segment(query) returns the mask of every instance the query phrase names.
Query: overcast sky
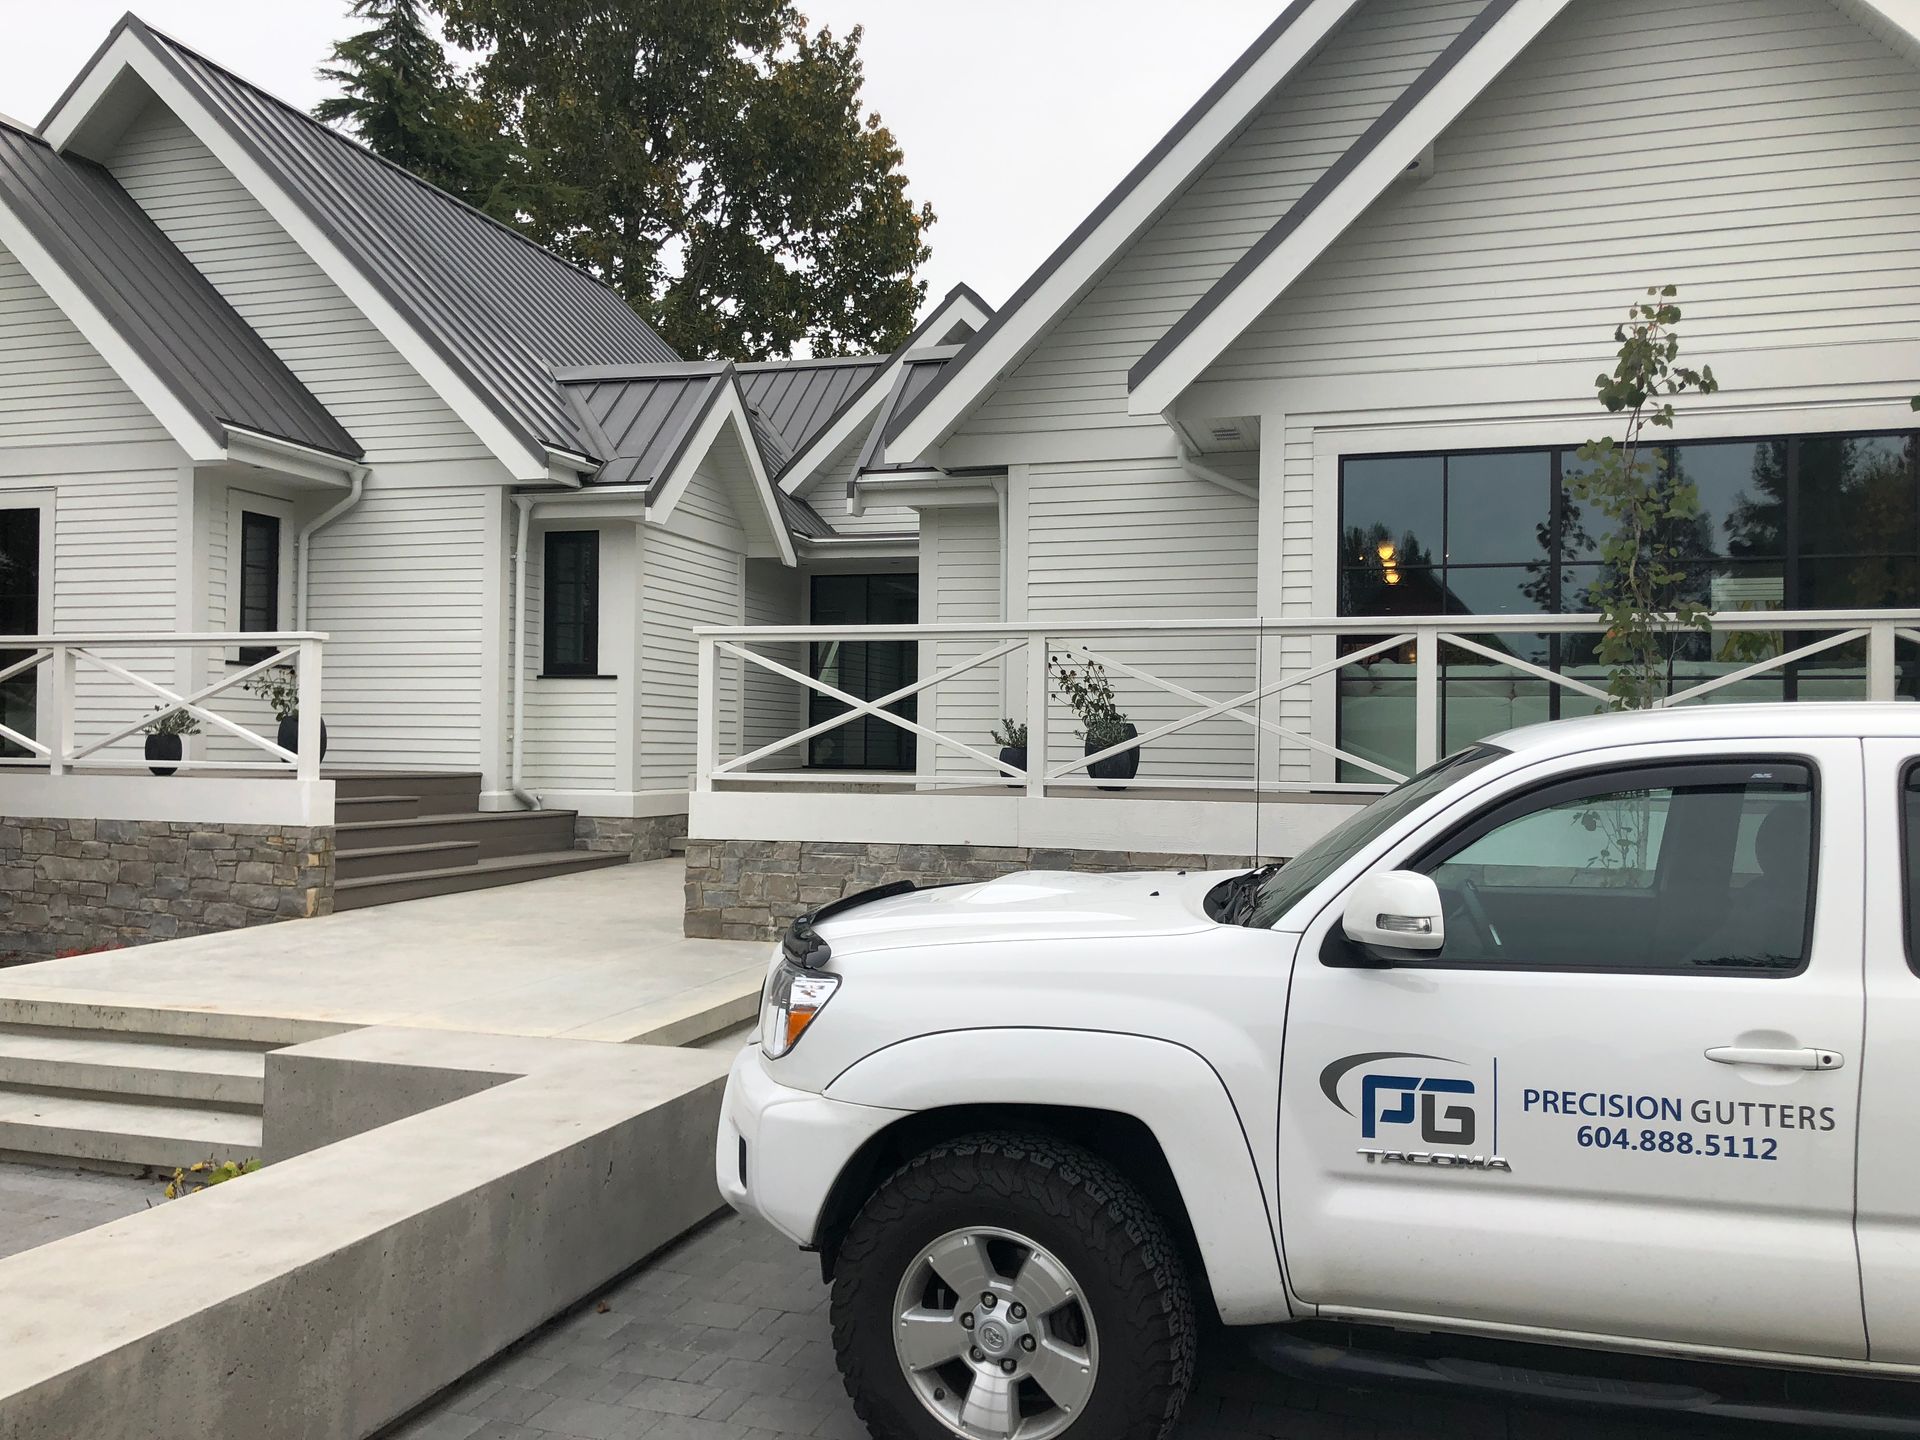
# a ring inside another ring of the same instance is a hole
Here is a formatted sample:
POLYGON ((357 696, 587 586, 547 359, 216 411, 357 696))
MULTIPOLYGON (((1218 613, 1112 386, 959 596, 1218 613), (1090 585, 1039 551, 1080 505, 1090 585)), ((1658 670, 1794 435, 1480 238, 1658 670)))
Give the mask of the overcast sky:
MULTIPOLYGON (((963 280, 998 306, 1278 12, 1280 0, 1044 0, 800 0, 805 14, 839 32, 864 24, 868 106, 879 111, 903 143, 912 194, 939 212, 926 276, 932 301, 963 280)), ((131 0, 142 18, 304 109, 325 91, 313 74, 334 39, 349 31, 346 0, 131 0)), ((129 4, 123 0, 0 0, 0 112, 35 125, 129 4)))

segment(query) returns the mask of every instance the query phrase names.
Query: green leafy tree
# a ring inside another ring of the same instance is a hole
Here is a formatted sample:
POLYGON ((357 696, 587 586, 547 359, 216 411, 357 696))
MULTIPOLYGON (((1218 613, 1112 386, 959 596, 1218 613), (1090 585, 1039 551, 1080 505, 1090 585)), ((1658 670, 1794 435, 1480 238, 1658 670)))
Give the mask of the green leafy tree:
POLYGON ((877 116, 863 114, 859 28, 842 37, 810 28, 791 0, 436 0, 451 40, 483 55, 475 73, 479 95, 514 137, 527 166, 519 222, 536 240, 613 284, 683 355, 747 360, 788 355, 803 343, 815 353, 892 349, 909 333, 926 286, 916 278, 934 212, 908 198, 900 147, 877 116))
POLYGON ((1667 448, 1650 437, 1649 430, 1674 427, 1673 397, 1691 391, 1709 395, 1719 388, 1709 365, 1697 371, 1679 364, 1677 288, 1671 285, 1648 290, 1648 300, 1636 303, 1614 337, 1620 347, 1614 371, 1596 377, 1597 397, 1609 413, 1627 417, 1623 438, 1591 440, 1578 451, 1583 466, 1568 479, 1569 491, 1612 523, 1599 546, 1606 573, 1589 594, 1607 624, 1595 656, 1610 669, 1608 690, 1616 708, 1651 708, 1669 692, 1677 644, 1686 634, 1710 631, 1708 614, 1689 593, 1689 577, 1681 562, 1698 554, 1700 505, 1697 487, 1669 470, 1667 448))
POLYGON ((348 130, 373 152, 502 219, 514 218, 513 183, 520 168, 515 145, 469 89, 427 21, 420 0, 353 0, 351 16, 373 24, 337 43, 319 76, 338 85, 342 93, 321 100, 312 111, 321 122, 348 130))

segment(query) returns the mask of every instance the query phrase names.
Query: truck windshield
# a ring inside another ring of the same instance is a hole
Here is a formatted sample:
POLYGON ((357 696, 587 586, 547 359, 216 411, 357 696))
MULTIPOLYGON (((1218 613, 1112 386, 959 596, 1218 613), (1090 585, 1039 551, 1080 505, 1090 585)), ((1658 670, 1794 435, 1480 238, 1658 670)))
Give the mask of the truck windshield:
POLYGON ((1399 819, 1462 778, 1509 753, 1493 745, 1476 745, 1446 758, 1356 812, 1274 874, 1261 889, 1247 925, 1252 928, 1269 928, 1317 885, 1399 819))

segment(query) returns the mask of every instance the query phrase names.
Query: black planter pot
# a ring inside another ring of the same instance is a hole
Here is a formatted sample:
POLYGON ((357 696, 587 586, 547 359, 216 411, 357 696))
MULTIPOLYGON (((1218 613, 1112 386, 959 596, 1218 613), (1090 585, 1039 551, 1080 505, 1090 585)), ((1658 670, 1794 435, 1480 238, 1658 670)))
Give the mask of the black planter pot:
MULTIPOLYGON (((998 757, 1002 763, 1024 771, 1027 767, 1028 749, 1024 746, 1007 746, 1000 749, 998 757)), ((1023 783, 1003 774, 1001 778, 1011 785, 1019 785, 1023 783)))
MULTIPOLYGON (((1092 763, 1087 767, 1089 775, 1096 780, 1132 780, 1137 775, 1142 750, 1135 748, 1092 763)), ((1108 740, 1098 743, 1090 739, 1086 743, 1084 754, 1092 755, 1108 748, 1118 740, 1108 740)), ((1139 732, 1131 722, 1123 725, 1121 739, 1130 740, 1136 738, 1139 732)), ((1121 786, 1101 786, 1106 790, 1119 790, 1121 786)))
POLYGON ((179 762, 183 756, 183 737, 176 733, 163 734, 148 734, 145 738, 144 749, 149 768, 154 775, 164 777, 171 776, 177 772, 177 764, 153 763, 166 761, 179 762))
MULTIPOLYGON (((298 753, 299 718, 296 714, 282 718, 279 722, 277 730, 277 742, 281 748, 294 753, 298 753)), ((328 747, 327 729, 323 718, 320 724, 320 758, 324 760, 328 747)))

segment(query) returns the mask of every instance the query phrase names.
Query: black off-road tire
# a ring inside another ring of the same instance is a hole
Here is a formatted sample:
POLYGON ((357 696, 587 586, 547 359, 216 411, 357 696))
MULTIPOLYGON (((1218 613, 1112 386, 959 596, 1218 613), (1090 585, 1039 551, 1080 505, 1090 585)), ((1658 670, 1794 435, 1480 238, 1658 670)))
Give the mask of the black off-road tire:
POLYGON ((852 1224, 839 1250, 830 1306, 837 1359, 855 1410, 877 1440, 951 1440, 954 1433, 927 1411, 906 1381, 893 1344, 894 1301, 907 1268, 923 1248, 950 1231, 973 1226, 999 1227, 1027 1236, 1054 1254, 1077 1277, 1099 1338, 1100 1358, 1092 1398, 1060 1440, 1162 1440, 1172 1432, 1192 1383, 1199 1333, 1183 1258, 1166 1224, 1131 1183, 1110 1164, 1079 1148, 1042 1135, 987 1132, 940 1144, 909 1161, 876 1189, 852 1224))

